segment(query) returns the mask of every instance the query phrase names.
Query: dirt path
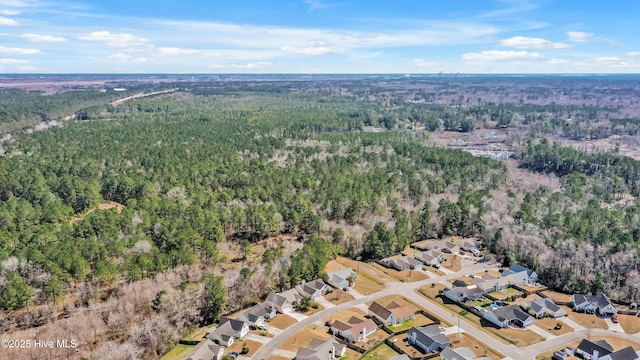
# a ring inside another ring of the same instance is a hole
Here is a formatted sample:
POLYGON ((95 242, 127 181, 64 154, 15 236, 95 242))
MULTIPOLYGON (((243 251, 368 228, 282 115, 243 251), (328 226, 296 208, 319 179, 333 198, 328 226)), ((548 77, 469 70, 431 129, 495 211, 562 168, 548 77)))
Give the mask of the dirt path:
POLYGON ((178 88, 174 88, 174 89, 159 91, 148 93, 140 93, 127 97, 111 102, 110 105, 114 106, 114 107, 124 103, 130 100, 156 95, 169 93, 174 92, 178 90, 178 88))
POLYGON ((111 201, 106 203, 100 204, 96 207, 85 212, 84 213, 72 218, 69 223, 72 224, 83 219, 88 215, 96 210, 106 210, 114 208, 116 208, 119 214, 125 206, 116 202, 111 201))

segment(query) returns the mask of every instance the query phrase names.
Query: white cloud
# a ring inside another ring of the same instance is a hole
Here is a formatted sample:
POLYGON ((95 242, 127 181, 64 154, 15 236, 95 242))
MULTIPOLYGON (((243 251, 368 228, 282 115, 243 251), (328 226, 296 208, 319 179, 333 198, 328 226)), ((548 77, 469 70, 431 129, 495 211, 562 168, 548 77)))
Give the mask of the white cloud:
POLYGON ((231 67, 241 69, 255 69, 264 68, 272 65, 272 63, 268 62, 261 61, 259 62, 253 62, 241 65, 237 64, 232 64, 231 67))
POLYGON ((37 72, 38 71, 44 70, 43 68, 31 66, 25 65, 20 65, 16 67, 20 71, 37 72))
POLYGON ((487 51, 483 51, 479 53, 469 53, 463 54, 462 58, 465 60, 485 62, 494 61, 519 61, 536 60, 541 59, 544 57, 538 53, 534 52, 522 51, 507 51, 489 50, 487 51))
POLYGON ((212 68, 218 69, 220 68, 224 68, 227 66, 220 64, 210 64, 209 67, 212 68))
POLYGON ((39 54, 40 50, 35 49, 21 48, 11 48, 3 46, 0 46, 0 53, 18 55, 30 55, 39 54))
POLYGON ((16 20, 0 16, 0 26, 18 26, 19 24, 16 20))
POLYGON ((319 0, 305 0, 305 4, 306 2, 309 6, 309 10, 314 10, 322 8, 329 6, 323 3, 319 0))
POLYGON ((636 57, 640 56, 640 52, 629 52, 625 55, 632 57, 636 57))
POLYGON ((435 63, 433 62, 422 59, 413 59, 408 63, 414 66, 421 67, 426 67, 435 65, 435 63))
POLYGON ((4 59, 0 59, 0 64, 21 64, 28 63, 28 61, 20 59, 2 58, 4 59))
POLYGON ((129 34, 124 33, 118 34, 112 33, 108 31, 98 31, 78 37, 81 40, 88 41, 92 41, 103 42, 110 46, 121 47, 137 46, 146 44, 150 41, 144 38, 129 34))
POLYGON ((0 10, 0 14, 10 16, 19 15, 20 13, 20 11, 14 10, 0 10))
POLYGON ((520 36, 516 36, 511 38, 501 40, 501 45, 506 46, 527 50, 532 49, 538 50, 551 49, 560 49, 569 48, 570 46, 566 44, 562 43, 555 43, 545 39, 541 38, 533 38, 520 36))
POLYGON ((107 57, 107 58, 116 60, 121 62, 134 63, 152 63, 155 62, 151 59, 146 58, 142 57, 135 57, 127 54, 121 53, 116 53, 118 54, 111 55, 107 57))
POLYGON ((35 1, 29 0, 0 0, 0 6, 17 7, 26 7, 33 6, 35 5, 35 1))
POLYGON ((569 31, 571 32, 567 32, 568 40, 574 42, 587 42, 592 36, 593 38, 593 34, 585 32, 569 31))
POLYGON ((317 46, 295 47, 286 46, 281 48, 282 52, 293 55, 316 56, 335 54, 337 51, 327 46, 317 46))
POLYGON ((55 43, 66 42, 67 40, 66 38, 48 35, 43 35, 30 33, 26 33, 22 35, 22 37, 33 43, 55 43))
POLYGON ((215 59, 238 60, 258 60, 274 58, 281 55, 280 51, 257 50, 245 49, 195 49, 171 47, 159 47, 157 51, 158 56, 171 57, 181 56, 182 57, 186 56, 196 58, 215 59))

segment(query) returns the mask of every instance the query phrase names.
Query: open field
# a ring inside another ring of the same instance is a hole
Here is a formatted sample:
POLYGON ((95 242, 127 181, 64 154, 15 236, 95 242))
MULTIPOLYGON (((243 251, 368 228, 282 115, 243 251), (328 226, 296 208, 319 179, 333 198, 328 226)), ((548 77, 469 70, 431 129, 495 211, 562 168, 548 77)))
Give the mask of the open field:
MULTIPOLYGON (((409 306, 414 310, 412 311, 424 310, 423 308, 411 301, 400 295, 390 295, 382 298, 376 299, 375 301, 384 306, 386 306, 392 302, 395 302, 403 306, 409 306)), ((365 304, 368 306, 373 302, 369 302, 365 304)))
POLYGON ((256 352, 263 344, 259 342, 251 340, 237 340, 229 347, 225 349, 225 353, 234 352, 238 352, 239 354, 242 350, 245 345, 249 348, 249 352, 245 356, 250 356, 256 352))
POLYGON ((620 324, 626 333, 631 334, 637 334, 640 330, 640 317, 629 315, 619 314, 618 316, 620 324))
POLYGON ((325 300, 326 300, 334 304, 334 305, 338 305, 343 303, 348 302, 354 299, 354 297, 341 289, 334 289, 331 293, 324 295, 325 300))
POLYGON ((595 329, 607 329, 608 327, 606 323, 606 320, 598 317, 594 314, 579 313, 574 311, 570 308, 566 306, 560 306, 567 312, 567 316, 572 320, 586 328, 595 329))
POLYGON ((562 293, 550 290, 546 290, 541 293, 550 298, 555 302, 572 302, 572 295, 562 293))
POLYGON ((322 326, 314 325, 310 325, 295 334, 288 339, 284 341, 280 348, 284 350, 295 352, 301 347, 307 347, 311 342, 313 338, 327 339, 331 337, 328 332, 327 328, 322 326))
POLYGON ((558 336, 566 334, 572 332, 574 329, 565 323, 560 319, 546 318, 535 320, 535 324, 541 328, 549 332, 554 335, 558 336), (554 328, 559 321, 562 325, 561 329, 557 330, 554 328))
POLYGON ((486 356, 492 359, 492 360, 496 360, 504 358, 504 355, 498 352, 492 348, 481 342, 467 333, 461 333, 460 337, 459 339, 457 334, 453 334, 448 336, 451 342, 453 348, 467 347, 471 349, 478 357, 486 356))
POLYGON ((398 281, 376 268, 372 264, 360 262, 342 257, 338 257, 338 258, 329 262, 325 267, 325 271, 328 272, 336 271, 346 267, 349 267, 358 272, 358 278, 352 287, 357 291, 365 295, 374 293, 385 288, 385 283, 388 282, 398 281))
POLYGON ((449 270, 456 272, 461 270, 462 268, 462 258, 460 255, 456 254, 445 254, 445 261, 441 263, 441 265, 449 270))
POLYGON ((378 270, 393 278, 397 281, 406 282, 413 282, 428 279, 429 277, 421 271, 411 270, 398 271, 394 269, 387 268, 377 263, 372 263, 371 265, 378 270))
POLYGON ((393 349, 387 345, 383 343, 374 350, 361 359, 364 360, 375 360, 390 359, 396 356, 401 355, 393 349))
POLYGON ((274 318, 270 319, 267 321, 268 325, 272 326, 278 329, 282 330, 286 329, 297 322, 296 319, 293 318, 285 314, 277 314, 274 318))
POLYGON ((166 354, 159 359, 163 360, 183 360, 195 347, 195 345, 189 345, 177 344, 175 347, 166 354))

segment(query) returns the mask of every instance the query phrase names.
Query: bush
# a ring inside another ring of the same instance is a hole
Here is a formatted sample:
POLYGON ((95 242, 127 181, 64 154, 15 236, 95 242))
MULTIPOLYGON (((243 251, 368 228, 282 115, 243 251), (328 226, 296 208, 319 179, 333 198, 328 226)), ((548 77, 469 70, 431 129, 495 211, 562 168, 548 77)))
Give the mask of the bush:
POLYGON ((243 345, 242 349, 240 353, 241 354, 248 354, 250 350, 248 346, 247 345, 243 345))
POLYGON ((557 330, 558 330, 562 329, 563 325, 563 323, 558 321, 558 323, 557 321, 554 329, 557 330))

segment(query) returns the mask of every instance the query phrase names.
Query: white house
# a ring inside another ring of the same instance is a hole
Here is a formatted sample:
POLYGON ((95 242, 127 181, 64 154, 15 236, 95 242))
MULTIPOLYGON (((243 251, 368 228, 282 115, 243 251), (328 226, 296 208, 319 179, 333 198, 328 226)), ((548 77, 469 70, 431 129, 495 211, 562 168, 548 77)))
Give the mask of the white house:
POLYGON ((617 310, 613 304, 610 300, 605 294, 601 292, 600 294, 594 295, 590 295, 574 294, 572 298, 573 305, 575 310, 579 312, 595 313, 601 316, 612 316, 617 314, 617 310))
POLYGON ((512 325, 517 325, 521 327, 531 326, 534 322, 534 318, 527 314, 516 305, 509 305, 484 313, 484 318, 501 328, 503 328, 512 325))
POLYGON ((447 336, 445 336, 438 325, 430 325, 428 326, 411 328, 408 333, 408 343, 417 347, 425 353, 429 353, 435 351, 444 349, 450 345, 450 341, 447 336))
POLYGON ((537 318, 549 317, 558 318, 567 315, 565 310, 558 306, 552 299, 548 298, 540 298, 521 304, 521 307, 527 311, 532 315, 537 318))
POLYGON ((225 347, 215 344, 212 340, 206 339, 200 342, 185 358, 185 360, 220 360, 223 356, 225 347))
POLYGON ((353 269, 349 268, 345 268, 343 269, 329 273, 328 276, 330 283, 334 285, 336 288, 343 289, 349 287, 349 279, 353 279, 353 280, 357 279, 357 274, 353 269))
POLYGON ((232 319, 224 316, 220 321, 218 327, 207 330, 206 338, 222 346, 231 346, 235 340, 244 338, 249 332, 249 325, 244 321, 232 319))
POLYGON ((410 306, 402 306, 394 301, 387 306, 384 306, 375 301, 368 308, 370 317, 374 317, 387 326, 398 324, 414 318, 415 313, 410 306))
POLYGON ((367 336, 373 333, 377 330, 377 326, 373 320, 369 319, 365 320, 355 317, 351 317, 348 322, 336 321, 331 324, 331 330, 333 334, 353 343, 360 341, 365 340, 367 336))

